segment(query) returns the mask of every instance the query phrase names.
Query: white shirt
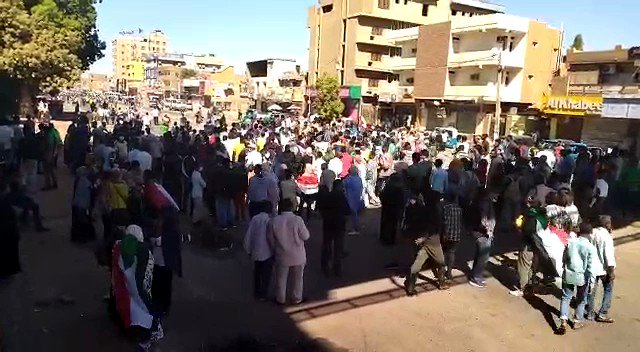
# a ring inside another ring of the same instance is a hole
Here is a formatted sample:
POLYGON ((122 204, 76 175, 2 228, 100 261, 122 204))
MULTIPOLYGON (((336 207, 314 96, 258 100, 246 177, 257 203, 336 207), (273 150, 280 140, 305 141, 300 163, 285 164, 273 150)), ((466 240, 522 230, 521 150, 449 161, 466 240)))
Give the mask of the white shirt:
POLYGON ((328 165, 328 169, 332 171, 339 177, 342 173, 343 165, 341 159, 334 157, 334 158, 330 160, 328 165))
POLYGON ((268 236, 269 242, 275 253, 275 259, 277 264, 283 266, 298 266, 306 264, 306 252, 304 242, 309 239, 310 235, 302 218, 290 212, 285 212, 273 218, 268 229, 268 236))
POLYGON ((314 168, 315 172, 318 176, 318 180, 320 180, 320 177, 322 173, 322 165, 326 163, 325 159, 319 158, 315 160, 314 160, 312 164, 313 168, 314 168))
POLYGON ((138 150, 139 149, 134 149, 129 153, 128 160, 129 162, 136 161, 138 161, 142 170, 144 171, 153 169, 152 168, 152 158, 150 154, 144 151, 138 150))
POLYGON ((4 125, 0 126, 0 145, 3 145, 4 149, 8 150, 12 149, 12 140, 14 137, 14 131, 12 127, 7 125, 4 125))
POLYGON ((246 157, 246 166, 253 166, 262 164, 263 162, 262 154, 256 150, 253 150, 247 154, 246 157))
POLYGON ((201 174, 199 170, 194 170, 191 177, 191 183, 192 187, 191 196, 193 198, 202 198, 203 196, 203 192, 206 187, 206 183, 201 174))
MULTIPOLYGON (((591 243, 595 246, 598 257, 596 260, 598 260, 604 269, 611 267, 616 267, 614 244, 613 238, 607 229, 600 227, 596 227, 598 228, 594 228, 590 239, 591 243)), ((604 275, 604 273, 600 275, 604 275)))
POLYGON ((540 158, 542 156, 546 156, 547 160, 546 162, 552 170, 554 169, 556 162, 556 158, 554 152, 551 150, 542 150, 536 154, 536 157, 540 158))
POLYGON ((598 178, 595 184, 594 193, 594 195, 596 195, 599 197, 605 198, 608 196, 608 192, 609 188, 608 184, 604 179, 598 178), (598 193, 599 190, 599 195, 598 193))
POLYGON ((262 212, 253 217, 250 221, 244 240, 244 248, 254 261, 263 261, 271 258, 273 254, 267 237, 268 228, 270 220, 269 214, 262 212))
POLYGON ((151 124, 152 118, 152 117, 148 115, 144 115, 142 118, 143 124, 145 126, 149 126, 151 124))

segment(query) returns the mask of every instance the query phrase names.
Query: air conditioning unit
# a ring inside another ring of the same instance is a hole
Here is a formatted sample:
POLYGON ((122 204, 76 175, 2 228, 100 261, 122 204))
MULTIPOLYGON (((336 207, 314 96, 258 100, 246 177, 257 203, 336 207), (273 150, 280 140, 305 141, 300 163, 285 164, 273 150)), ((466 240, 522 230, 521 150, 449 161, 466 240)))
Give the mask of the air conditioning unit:
POLYGON ((600 73, 604 75, 611 75, 616 73, 616 65, 614 64, 608 64, 601 66, 600 73))

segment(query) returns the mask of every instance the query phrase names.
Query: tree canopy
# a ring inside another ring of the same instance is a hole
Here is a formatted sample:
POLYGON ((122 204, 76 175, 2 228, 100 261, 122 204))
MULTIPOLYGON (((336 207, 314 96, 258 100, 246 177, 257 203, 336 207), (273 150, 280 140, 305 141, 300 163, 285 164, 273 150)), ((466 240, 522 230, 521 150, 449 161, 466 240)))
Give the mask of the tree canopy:
POLYGON ((575 50, 582 51, 584 50, 584 43, 583 38, 581 34, 579 34, 575 36, 572 46, 570 47, 575 50))
POLYGON ((0 81, 13 81, 12 83, 28 87, 32 93, 50 91, 67 87, 79 79, 80 73, 88 68, 94 62, 102 57, 105 43, 99 40, 96 24, 96 12, 93 0, 5 0, 0 3, 0 81))
POLYGON ((344 109, 344 105, 339 96, 340 85, 336 77, 325 74, 324 73, 316 82, 315 86, 317 93, 317 95, 313 102, 313 106, 317 114, 322 116, 329 120, 337 118, 341 115, 344 109))

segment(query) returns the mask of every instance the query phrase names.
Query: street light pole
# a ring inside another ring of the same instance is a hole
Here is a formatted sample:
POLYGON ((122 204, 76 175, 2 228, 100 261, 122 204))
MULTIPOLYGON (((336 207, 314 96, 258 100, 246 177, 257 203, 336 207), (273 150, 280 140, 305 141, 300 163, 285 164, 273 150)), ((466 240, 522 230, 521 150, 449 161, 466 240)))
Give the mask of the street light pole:
POLYGON ((501 86, 503 79, 502 56, 502 50, 499 48, 498 57, 497 79, 496 86, 496 99, 494 123, 494 130, 493 137, 495 142, 499 138, 500 130, 500 121, 502 112, 501 109, 501 86))

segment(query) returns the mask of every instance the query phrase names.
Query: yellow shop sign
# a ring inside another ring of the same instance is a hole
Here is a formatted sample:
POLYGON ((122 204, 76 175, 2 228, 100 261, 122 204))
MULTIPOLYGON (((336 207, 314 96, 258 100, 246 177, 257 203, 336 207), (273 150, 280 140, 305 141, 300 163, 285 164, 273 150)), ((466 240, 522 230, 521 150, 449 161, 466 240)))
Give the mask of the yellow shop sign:
POLYGON ((547 97, 543 97, 542 111, 547 114, 555 114, 579 116, 592 115, 599 115, 602 113, 603 103, 603 97, 571 96, 555 96, 547 97))

